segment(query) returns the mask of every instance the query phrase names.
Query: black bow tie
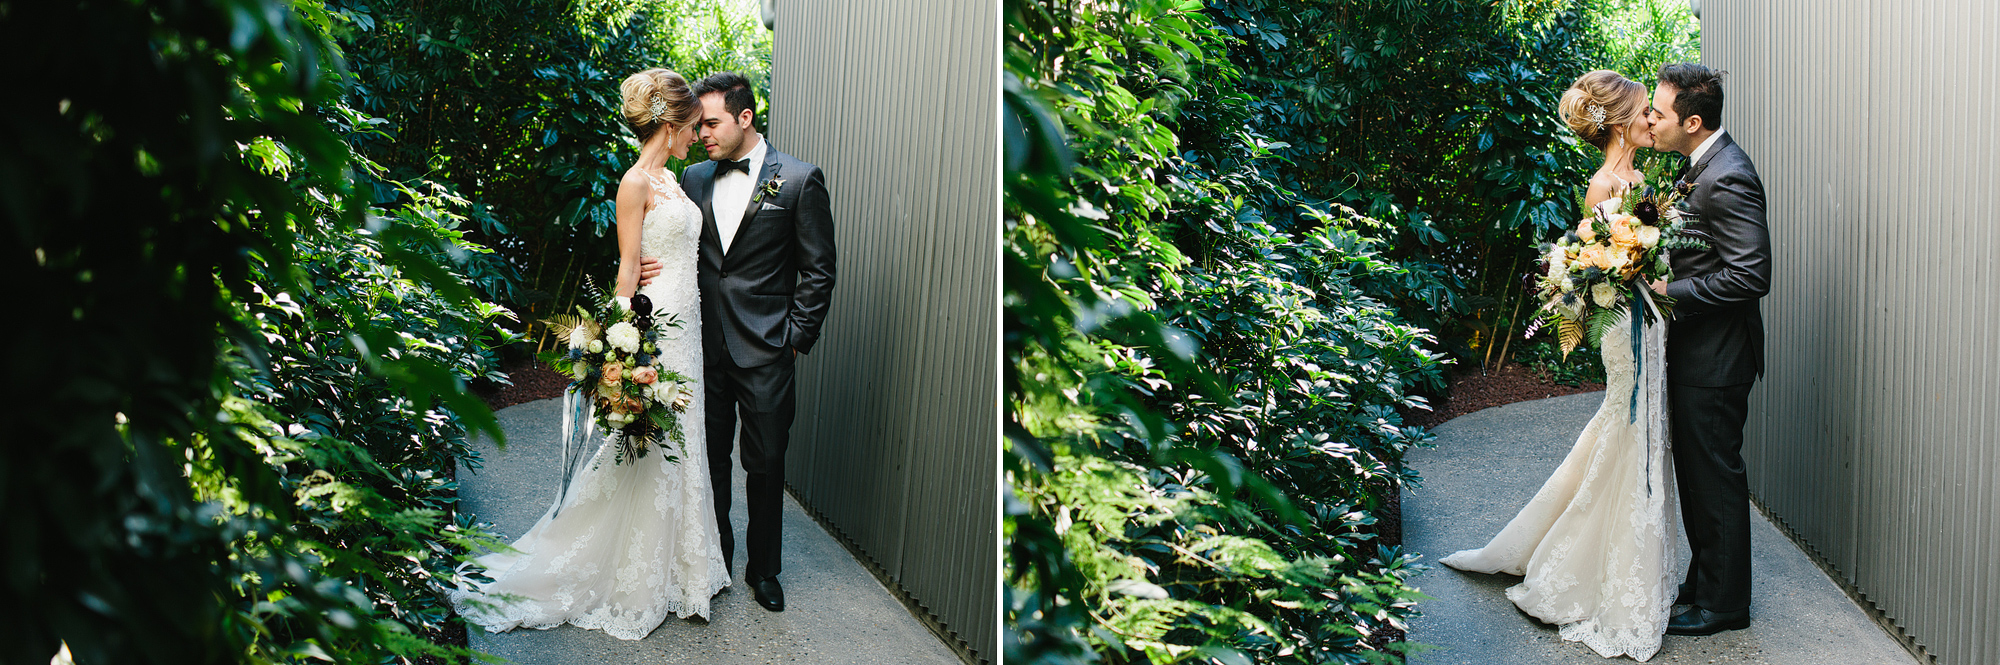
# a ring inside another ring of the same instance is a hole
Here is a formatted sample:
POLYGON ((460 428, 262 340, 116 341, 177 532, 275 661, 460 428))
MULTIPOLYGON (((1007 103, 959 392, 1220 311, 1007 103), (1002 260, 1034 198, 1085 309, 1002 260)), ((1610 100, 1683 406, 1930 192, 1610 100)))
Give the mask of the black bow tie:
POLYGON ((732 170, 743 172, 747 177, 750 167, 748 158, 739 160, 718 160, 719 165, 718 168, 717 177, 725 175, 732 170))

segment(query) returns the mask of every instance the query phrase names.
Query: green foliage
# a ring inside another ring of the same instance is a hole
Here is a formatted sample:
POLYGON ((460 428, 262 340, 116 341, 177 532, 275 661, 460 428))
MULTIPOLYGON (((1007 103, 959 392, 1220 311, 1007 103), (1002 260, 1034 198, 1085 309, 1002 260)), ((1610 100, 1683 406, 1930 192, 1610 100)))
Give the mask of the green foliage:
POLYGON ((1350 213, 1311 212, 1318 226, 1286 231, 1265 220, 1260 201, 1299 202, 1260 171, 1283 146, 1248 131, 1220 133, 1196 149, 1184 137, 1241 125, 1250 99, 1236 87, 1243 73, 1222 57, 1229 40, 1195 2, 1141 2, 1114 8, 1048 3, 1011 5, 1007 41, 1007 221, 1005 233, 1008 414, 1008 660, 1025 662, 1144 661, 1390 662, 1405 645, 1379 637, 1401 627, 1418 595, 1403 581, 1414 571, 1400 552, 1375 546, 1370 528, 1380 493, 1413 476, 1400 466, 1402 451, 1428 439, 1421 429, 1402 427, 1395 406, 1421 404, 1407 389, 1438 374, 1437 358, 1420 346, 1428 338, 1362 291, 1362 280, 1389 291, 1408 270, 1376 255, 1382 224, 1350 213))
MULTIPOLYGON (((607 2, 600 0, 451 0, 419 3, 330 0, 330 10, 347 20, 339 37, 356 73, 350 101, 357 109, 383 119, 385 131, 356 138, 356 147, 386 168, 374 184, 378 200, 401 201, 396 183, 437 182, 469 201, 467 237, 496 251, 466 267, 474 283, 533 322, 574 307, 585 273, 607 278, 616 260, 614 199, 618 181, 637 156, 636 139, 619 114, 619 85, 625 76, 652 67, 669 68, 693 81, 713 72, 736 69, 751 79, 761 101, 767 99, 770 34, 744 4, 674 0, 607 2)), ((707 156, 695 145, 686 161, 667 164, 674 172, 707 156)))
POLYGON ((419 375, 436 373, 459 396, 467 379, 498 375, 491 349, 512 339, 493 320, 512 316, 506 310, 474 299, 455 303, 387 260, 398 251, 424 253, 444 267, 452 264, 452 255, 487 251, 464 242, 456 228, 464 202, 438 193, 409 192, 411 203, 383 212, 364 228, 348 228, 309 216, 296 221, 292 277, 274 274, 269 264, 255 266, 253 291, 242 298, 241 320, 265 340, 263 349, 232 345, 225 372, 231 385, 221 401, 226 431, 195 436, 186 443, 190 480, 199 499, 219 502, 244 528, 231 544, 237 561, 251 563, 230 588, 236 623, 247 628, 248 650, 260 661, 281 662, 318 651, 339 659, 404 662, 468 662, 474 654, 447 642, 445 632, 453 613, 438 587, 465 581, 455 568, 478 547, 496 547, 498 542, 455 510, 454 466, 477 461, 457 412, 394 385, 399 373, 367 349, 388 342, 402 365, 419 375), (260 470, 224 465, 223 446, 253 450, 275 477, 257 480, 267 498, 250 490, 260 470), (261 560, 299 564, 320 581, 310 584, 256 564, 261 560), (316 598, 312 586, 340 590, 339 603, 316 598), (253 362, 259 352, 269 352, 261 372, 253 362))
POLYGON ((1606 379, 1600 354, 1589 352, 1572 353, 1565 357, 1552 335, 1545 333, 1526 341, 1517 342, 1516 347, 1519 351, 1514 357, 1515 361, 1525 365, 1550 382, 1571 386, 1578 386, 1584 383, 1603 383, 1606 379))
MULTIPOLYGON (((1519 283, 1532 264, 1536 246, 1573 221, 1570 204, 1601 157, 1562 128, 1554 104, 1570 82, 1589 69, 1612 67, 1647 82, 1659 62, 1697 58, 1698 34, 1670 0, 1518 0, 1509 2, 1357 3, 1338 1, 1223 0, 1206 10, 1225 30, 1243 39, 1231 48, 1230 58, 1243 66, 1249 129, 1270 138, 1282 159, 1263 163, 1264 174, 1318 211, 1340 202, 1390 224, 1383 253, 1408 269, 1404 274, 1363 281, 1370 291, 1414 323, 1437 334, 1444 349, 1460 359, 1497 363, 1506 339, 1519 335, 1532 310, 1519 283)), ((1280 229, 1315 223, 1296 208, 1260 201, 1280 229)), ((1183 139, 1198 145, 1216 133, 1198 127, 1183 139)))
MULTIPOLYGON (((1540 240, 1569 222, 1567 198, 1596 164, 1554 115, 1555 101, 1573 79, 1592 67, 1588 14, 1527 3, 1440 2, 1423 4, 1227 0, 1209 10, 1226 28, 1246 38, 1231 54, 1249 73, 1244 87, 1254 98, 1249 125, 1285 145, 1276 152, 1287 159, 1265 164, 1266 174, 1320 210, 1338 202, 1390 223, 1383 252, 1411 270, 1370 290, 1411 321, 1437 334, 1444 348, 1460 358, 1485 361, 1493 339, 1517 332, 1523 294, 1517 284, 1540 240), (1521 15, 1546 17, 1522 23, 1521 15)), ((1300 213, 1277 210, 1272 218, 1281 228, 1314 223, 1300 213)))
POLYGON ((1007 3, 1004 227, 1007 414, 1008 659, 1030 662, 1393 662, 1413 647, 1386 638, 1412 613, 1408 558, 1372 541, 1381 496, 1417 479, 1400 461, 1429 435, 1401 423, 1398 410, 1423 407, 1413 389, 1442 389, 1440 348, 1464 359, 1503 360, 1533 309, 1521 284, 1542 240, 1570 225, 1570 204, 1598 159, 1555 118, 1555 100, 1575 77, 1605 62, 1604 6, 1561 1, 1396 3, 1153 0, 1115 5, 1023 0, 1007 3))
POLYGON ((1689 3, 1676 0, 1595 0, 1590 9, 1596 15, 1594 43, 1601 48, 1597 67, 1617 71, 1626 77, 1652 87, 1661 67, 1672 62, 1699 62, 1700 22, 1693 16, 1689 3))
POLYGON ((370 208, 369 163, 349 151, 354 132, 382 131, 384 123, 340 105, 345 62, 327 35, 343 19, 313 3, 217 0, 76 7, 55 3, 16 3, 0 8, 0 54, 31 66, 13 87, 0 142, 0 216, 8 233, 0 275, 19 290, 5 335, 5 426, 23 445, 0 462, 0 505, 10 516, 0 564, 10 638, 0 641, 6 663, 44 662, 66 641, 78 663, 367 662, 466 661, 472 654, 437 643, 448 616, 435 585, 452 583, 457 560, 487 537, 450 517, 450 469, 465 457, 468 428, 500 436, 490 411, 464 390, 466 379, 492 375, 491 347, 510 340, 491 324, 508 312, 476 299, 462 277, 485 254, 458 234, 466 203, 426 186, 402 192, 402 204, 370 208))

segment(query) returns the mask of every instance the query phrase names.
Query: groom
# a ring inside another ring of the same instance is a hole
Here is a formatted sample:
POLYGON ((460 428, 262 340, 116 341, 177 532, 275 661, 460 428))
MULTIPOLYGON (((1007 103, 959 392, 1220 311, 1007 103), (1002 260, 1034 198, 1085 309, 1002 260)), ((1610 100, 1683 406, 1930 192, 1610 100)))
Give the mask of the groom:
MULTIPOLYGON (((741 463, 746 473, 745 496, 748 508, 746 581, 759 604, 772 612, 784 610, 783 590, 779 583, 785 453, 794 416, 794 363, 797 355, 810 352, 827 315, 835 270, 835 249, 828 190, 819 168, 772 148, 754 127, 756 99, 748 81, 740 73, 723 72, 701 79, 692 87, 701 104, 698 132, 711 160, 689 167, 682 176, 683 191, 701 207, 704 222, 699 241, 698 272, 704 352, 707 454, 721 548, 733 571, 734 533, 730 525, 732 436, 741 420, 741 463)), ((642 277, 658 274, 653 259, 648 258, 642 277)))
POLYGON ((1658 148, 1688 155, 1689 165, 1679 180, 1696 184, 1684 204, 1690 228, 1705 234, 1710 250, 1675 249, 1671 257, 1674 281, 1653 286, 1675 300, 1676 318, 1670 323, 1666 353, 1672 447, 1685 527, 1692 551, 1691 567, 1675 604, 1691 606, 1669 619, 1668 635, 1707 635, 1749 626, 1751 575, 1748 489, 1741 449, 1749 392, 1763 369, 1764 332, 1758 300, 1769 292, 1772 256, 1765 214, 1766 196, 1753 162, 1720 126, 1723 102, 1722 74, 1695 63, 1665 65, 1659 73, 1652 130, 1658 148))

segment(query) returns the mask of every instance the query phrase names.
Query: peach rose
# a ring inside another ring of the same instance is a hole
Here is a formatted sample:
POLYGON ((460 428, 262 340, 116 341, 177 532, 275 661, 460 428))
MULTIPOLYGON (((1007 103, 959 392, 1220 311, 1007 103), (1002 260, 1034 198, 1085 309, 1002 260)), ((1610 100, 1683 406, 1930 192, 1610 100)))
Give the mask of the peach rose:
POLYGON ((622 380, 624 369, 623 364, 617 361, 607 361, 602 368, 602 375, 600 382, 606 386, 616 386, 622 380))
POLYGON ((658 378, 658 372, 652 366, 641 366, 631 372, 631 379, 638 384, 646 385, 654 383, 658 378))
POLYGON ((1579 239, 1586 243, 1594 242, 1596 236, 1593 227, 1593 219, 1585 219, 1575 232, 1579 239))
POLYGON ((1578 263, 1584 266, 1591 267, 1606 268, 1606 259, 1603 247, 1598 245, 1592 245, 1584 248, 1579 254, 1577 258, 1578 263))
POLYGON ((1623 214, 1612 217, 1608 224, 1612 244, 1623 247, 1631 247, 1638 245, 1638 234, 1631 224, 1631 219, 1623 214))

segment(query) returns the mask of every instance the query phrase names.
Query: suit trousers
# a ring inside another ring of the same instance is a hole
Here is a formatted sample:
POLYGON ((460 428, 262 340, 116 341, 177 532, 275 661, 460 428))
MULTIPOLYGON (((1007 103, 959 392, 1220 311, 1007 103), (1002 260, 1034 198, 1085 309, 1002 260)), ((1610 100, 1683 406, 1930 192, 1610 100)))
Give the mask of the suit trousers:
POLYGON ((741 442, 741 464, 746 473, 745 496, 748 509, 746 582, 754 582, 780 574, 785 456, 795 412, 794 360, 788 351, 780 361, 753 368, 742 368, 727 359, 705 366, 706 429, 708 462, 722 551, 726 559, 734 561, 735 539, 730 520, 732 481, 730 462, 734 433, 741 442), (741 431, 737 432, 740 415, 741 431))
POLYGON ((1751 549, 1747 479, 1741 452, 1751 382, 1721 387, 1703 387, 1672 383, 1668 384, 1672 446, 1684 527, 1690 543, 1692 558, 1686 580, 1693 591, 1693 604, 1714 612, 1731 612, 1749 607, 1751 594, 1751 549))

